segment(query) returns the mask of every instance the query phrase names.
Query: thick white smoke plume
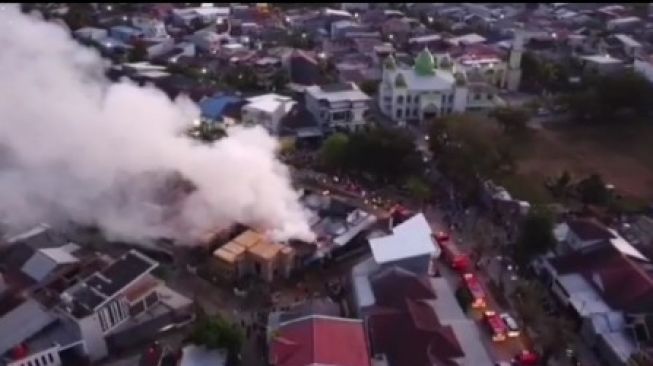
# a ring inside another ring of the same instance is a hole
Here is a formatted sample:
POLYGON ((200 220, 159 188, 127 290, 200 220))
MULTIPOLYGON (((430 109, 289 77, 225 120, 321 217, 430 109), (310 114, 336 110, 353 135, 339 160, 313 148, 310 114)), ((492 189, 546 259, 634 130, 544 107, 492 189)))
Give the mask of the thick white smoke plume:
POLYGON ((44 222, 56 223, 70 221, 96 225, 113 238, 139 241, 168 236, 188 243, 209 231, 236 223, 249 224, 268 231, 278 239, 296 238, 310 241, 313 237, 297 194, 291 187, 288 170, 275 157, 276 141, 260 128, 230 130, 228 137, 209 147, 193 142, 180 133, 199 113, 197 107, 185 97, 171 102, 163 92, 153 88, 141 88, 129 82, 111 84, 103 75, 107 63, 94 51, 79 45, 60 26, 22 15, 17 7, 4 4, 0 13, 0 222, 15 226, 44 222), (156 203, 155 192, 162 190, 163 180, 158 172, 178 172, 198 188, 176 207, 156 203))

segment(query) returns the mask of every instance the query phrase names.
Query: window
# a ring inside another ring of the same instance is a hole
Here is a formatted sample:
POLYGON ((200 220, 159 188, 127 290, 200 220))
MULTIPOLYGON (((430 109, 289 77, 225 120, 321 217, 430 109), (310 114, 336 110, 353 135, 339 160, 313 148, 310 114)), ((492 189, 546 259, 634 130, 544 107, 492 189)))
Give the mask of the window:
POLYGON ((113 327, 117 322, 117 320, 114 316, 111 310, 106 307, 103 309, 108 313, 109 321, 110 326, 113 327))
POLYGON ((417 103, 419 103, 420 97, 421 96, 417 95, 414 97, 414 102, 417 103))
POLYGON ((152 293, 148 295, 145 299, 145 302, 148 308, 153 306, 154 305, 155 305, 158 300, 158 296, 155 290, 152 293))
POLYGON ((446 102, 446 95, 443 94, 441 97, 441 103, 443 106, 446 102))
POLYGON ((106 331, 110 329, 111 325, 109 322, 108 313, 108 309, 107 311, 106 307, 101 309, 98 313, 101 325, 101 330, 106 331))
POLYGON ((130 314, 132 317, 136 316, 141 313, 145 310, 145 306, 143 301, 139 301, 139 302, 135 304, 130 307, 130 314))
POLYGON ((411 103, 412 96, 411 95, 407 95, 406 97, 406 101, 407 103, 411 103))
POLYGON ((454 97, 453 93, 452 95, 451 93, 448 97, 448 100, 450 104, 453 103, 454 97))
POLYGON ((41 358, 41 361, 44 366, 48 364, 47 360, 45 355, 44 354, 41 358))
POLYGON ((38 358, 34 360, 35 364, 35 366, 41 366, 40 361, 38 358))
POLYGON ((397 97, 396 100, 398 104, 403 104, 404 100, 404 97, 400 95, 400 96, 397 97))
POLYGON ((488 93, 487 95, 487 99, 490 100, 494 99, 493 98, 493 94, 492 93, 488 93))
POLYGON ((396 118, 402 118, 402 111, 403 113, 402 109, 397 109, 396 114, 396 118))
POLYGON ((475 93, 474 96, 474 100, 480 100, 481 98, 481 94, 479 93, 475 93))
POLYGON ((48 355, 49 361, 52 363, 54 363, 54 357, 51 353, 49 354, 48 355))

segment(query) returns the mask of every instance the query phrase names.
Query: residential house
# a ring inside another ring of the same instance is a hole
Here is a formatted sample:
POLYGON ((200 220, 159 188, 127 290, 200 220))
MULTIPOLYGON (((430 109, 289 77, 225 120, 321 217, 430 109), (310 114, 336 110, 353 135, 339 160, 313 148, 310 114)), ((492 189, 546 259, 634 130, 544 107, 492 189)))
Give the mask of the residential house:
POLYGON ((126 26, 114 26, 109 29, 109 33, 110 37, 126 44, 129 44, 138 39, 143 37, 143 33, 139 30, 135 28, 126 26))
POLYGON ((258 125, 263 127, 269 132, 275 135, 279 133, 279 125, 281 120, 291 109, 296 102, 291 98, 273 93, 253 97, 247 98, 248 104, 244 105, 242 109, 242 123, 248 125, 258 125))
POLYGON ((286 115, 279 121, 279 136, 295 136, 294 144, 297 146, 301 146, 306 143, 317 147, 322 140, 323 132, 318 122, 308 110, 303 103, 296 103, 286 115))
POLYGON ((238 97, 226 95, 218 95, 201 100, 199 104, 202 120, 210 124, 222 123, 223 121, 225 125, 231 125, 237 122, 225 117, 225 112, 228 106, 234 104, 239 104, 242 106, 243 99, 238 97))
POLYGON ((554 229, 554 234, 558 243, 556 250, 561 253, 580 252, 590 249, 597 245, 601 245, 605 242, 617 238, 617 234, 605 227, 601 224, 589 219, 572 219, 557 225, 554 229))
POLYGON ((636 72, 648 80, 653 84, 653 55, 647 55, 645 56, 636 57, 634 61, 633 67, 635 72, 636 72))
POLYGON ((254 72, 255 72, 260 85, 261 85, 265 88, 274 88, 275 77, 282 69, 282 64, 280 58, 267 56, 260 58, 254 62, 254 72))
POLYGON ((55 366, 81 363, 85 357, 93 361, 101 360, 110 352, 151 338, 154 330, 172 323, 189 310, 190 300, 172 291, 150 274, 158 264, 153 260, 134 250, 109 263, 97 254, 69 241, 66 237, 53 231, 47 226, 41 226, 10 239, 13 244, 3 255, 4 263, 2 277, 8 288, 0 299, 0 352, 7 366, 20 366, 39 365, 55 366))
POLYGON ((78 39, 88 41, 92 41, 97 42, 102 40, 108 37, 108 32, 106 29, 90 27, 83 27, 73 32, 74 36, 78 39))
POLYGON ((623 61, 619 59, 612 57, 609 55, 592 55, 590 56, 584 56, 580 57, 581 65, 582 63, 583 72, 591 74, 606 75, 612 73, 623 71, 625 66, 623 61))
POLYGON ((231 11, 229 7, 215 7, 212 6, 208 7, 201 7, 177 9, 173 9, 172 14, 172 23, 183 26, 191 26, 196 19, 203 24, 217 23, 221 19, 227 19, 229 16, 231 11))
MULTIPOLYGON (((226 366, 228 355, 226 350, 222 349, 214 350, 216 349, 208 349, 204 346, 199 346, 192 344, 183 347, 181 351, 181 358, 178 365, 181 366, 226 366)), ((160 365, 165 366, 166 364, 162 362, 160 365)))
POLYGON ((288 65, 291 84, 294 84, 301 89, 313 85, 318 84, 322 78, 321 73, 321 69, 318 60, 314 57, 303 51, 299 50, 294 50, 288 59, 288 65))
POLYGON ((374 214, 365 211, 334 197, 325 196, 320 193, 306 191, 300 200, 310 214, 310 221, 311 229, 316 235, 315 250, 302 263, 306 265, 329 258, 337 258, 365 248, 367 242, 361 238, 377 223, 378 219, 374 214))
POLYGON ((201 30, 196 32, 190 37, 190 41, 196 46, 196 48, 205 52, 215 53, 225 45, 229 43, 231 37, 227 34, 219 34, 215 32, 208 30, 201 30))
POLYGON ((585 342, 593 348, 608 366, 624 366, 629 365, 630 358, 640 347, 644 348, 651 344, 651 331, 648 327, 647 317, 653 304, 653 274, 650 261, 625 241, 611 239, 581 250, 559 255, 549 254, 537 260, 534 267, 541 276, 547 279, 553 293, 559 301, 575 315, 580 328, 579 332, 585 342))
POLYGON ((631 37, 624 34, 616 34, 598 39, 597 46, 595 52, 604 55, 608 55, 618 59, 632 59, 642 51, 642 45, 631 37))
POLYGON ((371 98, 361 91, 356 84, 350 83, 348 84, 334 84, 319 86, 315 85, 306 88, 305 97, 307 108, 321 124, 323 128, 330 130, 339 129, 354 131, 362 129, 367 123, 367 115, 370 106, 371 98))
POLYGON ((617 31, 622 32, 632 30, 640 26, 641 24, 641 18, 634 16, 629 16, 625 17, 621 17, 614 19, 608 20, 605 24, 606 29, 609 31, 617 31))
POLYGON ((439 257, 441 250, 434 239, 430 226, 422 213, 420 213, 392 228, 392 233, 389 235, 369 239, 369 244, 375 262, 382 267, 387 266, 398 266, 415 273, 422 274, 428 273, 433 258, 439 257))
POLYGON ((313 315, 292 320, 281 324, 271 339, 269 361, 270 365, 279 366, 331 365, 348 366, 371 366, 368 344, 362 320, 318 315, 313 315))
MULTIPOLYGON (((416 365, 424 366, 439 365, 458 365, 471 366, 492 364, 491 359, 482 344, 482 337, 475 323, 467 317, 456 300, 455 296, 446 279, 416 274, 397 266, 375 268, 365 274, 359 272, 353 288, 353 294, 357 299, 355 309, 358 315, 362 317, 367 327, 373 360, 389 366, 416 365)), ((358 265, 353 271, 360 270, 367 266, 366 261, 358 265)))
POLYGON ((132 18, 132 26, 137 29, 140 30, 145 38, 165 38, 169 37, 164 22, 160 20, 155 18, 145 17, 141 17, 137 16, 137 17, 132 18))
POLYGON ((263 235, 251 230, 247 230, 213 252, 213 264, 215 272, 223 278, 229 280, 237 280, 248 274, 252 274, 270 283, 279 278, 288 278, 295 266, 295 253, 292 247, 271 241, 263 235))

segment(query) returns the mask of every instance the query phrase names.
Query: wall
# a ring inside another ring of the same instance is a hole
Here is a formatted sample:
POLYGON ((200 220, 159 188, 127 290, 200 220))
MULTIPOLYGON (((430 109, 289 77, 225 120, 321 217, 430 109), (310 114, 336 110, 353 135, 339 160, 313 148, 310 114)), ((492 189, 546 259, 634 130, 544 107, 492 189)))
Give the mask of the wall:
POLYGON ((641 75, 651 82, 653 83, 653 65, 650 63, 646 61, 635 60, 634 63, 634 70, 641 75))
POLYGON ((456 112, 461 113, 465 112, 467 108, 468 90, 466 86, 462 86, 458 85, 455 89, 454 94, 454 100, 453 111, 456 112))
POLYGON ((76 319, 84 344, 85 351, 92 361, 97 361, 107 356, 108 352, 107 345, 100 324, 99 319, 97 314, 93 314, 82 319, 76 319))
POLYGON ((22 359, 12 362, 7 363, 7 366, 36 366, 36 361, 39 360, 39 366, 61 366, 62 364, 59 355, 59 345, 54 347, 50 348, 22 359))
POLYGON ((414 273, 418 275, 427 275, 430 263, 431 256, 427 254, 419 256, 415 257, 407 258, 401 260, 385 263, 380 266, 383 268, 397 266, 414 273))

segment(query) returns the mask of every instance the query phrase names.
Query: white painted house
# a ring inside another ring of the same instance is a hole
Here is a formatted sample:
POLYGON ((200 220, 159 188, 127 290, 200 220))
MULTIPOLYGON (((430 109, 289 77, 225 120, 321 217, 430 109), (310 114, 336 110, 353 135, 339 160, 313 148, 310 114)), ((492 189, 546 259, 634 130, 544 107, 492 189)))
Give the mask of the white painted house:
POLYGON ((647 55, 646 57, 635 58, 633 67, 635 72, 636 72, 648 80, 653 84, 653 56, 647 55))
POLYGON ((242 123, 249 125, 259 125, 263 127, 269 132, 274 135, 279 132, 279 124, 281 120, 292 108, 297 103, 288 97, 277 94, 271 93, 246 99, 249 103, 242 107, 242 123))
POLYGON ((306 88, 306 106, 308 110, 324 128, 331 129, 343 129, 354 131, 362 129, 367 122, 366 115, 370 106, 371 98, 359 89, 357 85, 353 83, 342 83, 320 86, 311 86, 306 88))

